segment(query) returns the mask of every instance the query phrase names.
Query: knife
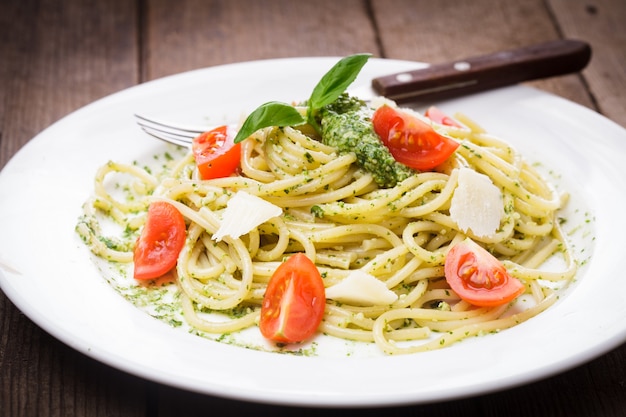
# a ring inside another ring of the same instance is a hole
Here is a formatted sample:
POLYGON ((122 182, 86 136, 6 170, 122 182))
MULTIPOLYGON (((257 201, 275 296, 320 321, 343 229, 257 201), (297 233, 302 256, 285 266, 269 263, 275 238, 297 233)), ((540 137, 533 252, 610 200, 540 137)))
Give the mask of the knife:
POLYGON ((428 101, 445 99, 475 93, 528 81, 579 72, 587 65, 591 57, 591 48, 587 43, 577 40, 557 40, 530 46, 438 64, 421 69, 392 74, 372 79, 372 88, 379 94, 400 103, 415 101, 428 101))

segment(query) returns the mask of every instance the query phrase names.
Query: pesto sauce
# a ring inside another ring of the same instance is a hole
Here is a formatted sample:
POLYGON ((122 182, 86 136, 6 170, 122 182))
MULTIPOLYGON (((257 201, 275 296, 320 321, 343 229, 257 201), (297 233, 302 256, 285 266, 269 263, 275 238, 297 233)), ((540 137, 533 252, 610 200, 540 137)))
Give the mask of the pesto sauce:
POLYGON ((322 142, 327 145, 336 147, 341 154, 355 152, 358 166, 372 174, 376 183, 381 187, 386 188, 392 187, 407 178, 415 174, 415 171, 396 161, 375 132, 371 120, 371 115, 365 107, 358 110, 351 109, 343 113, 337 112, 330 108, 325 109, 321 120, 322 132, 322 142))
MULTIPOLYGON (((314 341, 309 343, 305 346, 297 345, 264 344, 258 341, 258 335, 250 335, 250 331, 256 333, 257 329, 246 329, 236 333, 209 333, 192 327, 185 319, 181 299, 181 291, 177 284, 167 279, 163 282, 157 280, 142 282, 137 281, 132 278, 132 265, 108 261, 104 261, 94 258, 95 263, 109 285, 125 299, 143 312, 168 325, 199 337, 221 343, 252 350, 297 356, 305 356, 309 357, 318 356, 318 343, 314 341)), ((214 311, 195 305, 199 314, 222 316, 228 318, 236 318, 248 312, 249 307, 240 307, 222 311, 214 311)))

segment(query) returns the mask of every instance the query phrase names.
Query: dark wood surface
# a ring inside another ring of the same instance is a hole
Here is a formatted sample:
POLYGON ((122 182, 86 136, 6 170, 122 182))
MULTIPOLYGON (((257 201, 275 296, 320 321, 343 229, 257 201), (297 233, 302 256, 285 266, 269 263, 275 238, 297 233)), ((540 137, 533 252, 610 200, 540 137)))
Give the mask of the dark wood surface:
MULTIPOLYGON (((288 0, 178 0, 1 0, 0 5, 0 170, 28 140, 63 116, 99 98, 142 82, 191 69, 248 60, 301 56, 340 56, 366 51, 380 57, 435 63, 562 38, 577 38, 592 44, 592 61, 582 73, 535 81, 530 85, 575 101, 626 127, 626 2, 622 0, 324 0, 310 1, 288 0)), ((28 319, 0 291, 0 416, 142 416, 259 415, 323 416, 327 410, 253 404, 190 393, 132 376, 100 363, 57 341, 28 319)), ((539 382, 480 396, 430 404, 379 409, 355 409, 339 411, 349 415, 505 416, 626 416, 626 344, 585 364, 539 382)))

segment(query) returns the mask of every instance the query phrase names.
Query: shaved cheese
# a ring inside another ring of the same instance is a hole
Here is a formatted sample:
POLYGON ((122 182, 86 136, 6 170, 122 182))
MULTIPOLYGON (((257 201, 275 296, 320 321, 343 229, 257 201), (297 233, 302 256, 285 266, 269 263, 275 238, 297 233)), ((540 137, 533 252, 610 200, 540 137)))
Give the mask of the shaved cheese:
POLYGON ((456 222, 460 230, 465 232, 469 230, 478 237, 483 237, 493 235, 499 227, 504 214, 503 198, 500 189, 496 187, 488 176, 477 172, 472 169, 463 167, 459 169, 458 184, 451 201, 450 214, 452 220, 456 222))
POLYGON ((226 236, 233 238, 238 238, 243 235, 269 220, 282 214, 281 208, 257 196, 239 190, 228 202, 223 214, 222 221, 219 228, 213 236, 212 239, 219 242, 226 236))
POLYGON ((385 284, 373 276, 360 270, 354 270, 345 278, 341 282, 326 289, 326 298, 341 302, 362 306, 385 305, 389 305, 398 299, 397 294, 387 288, 385 284))

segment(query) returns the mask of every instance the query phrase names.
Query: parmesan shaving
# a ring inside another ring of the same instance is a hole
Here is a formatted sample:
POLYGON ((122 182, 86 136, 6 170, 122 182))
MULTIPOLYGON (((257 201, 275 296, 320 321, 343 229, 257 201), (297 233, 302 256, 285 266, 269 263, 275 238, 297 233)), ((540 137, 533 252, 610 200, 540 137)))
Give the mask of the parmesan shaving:
POLYGON ((228 202, 223 214, 222 221, 219 228, 212 237, 212 239, 219 242, 226 236, 236 239, 269 220, 282 214, 281 208, 257 196, 239 190, 228 202))
POLYGON ((472 169, 463 167, 459 171, 457 187, 452 198, 449 212, 452 219, 464 233, 470 230, 476 237, 486 237, 494 234, 499 227, 504 214, 504 205, 501 191, 491 180, 488 176, 477 172, 472 169))
POLYGON ((326 298, 341 302, 364 306, 383 305, 389 305, 398 299, 397 294, 387 288, 385 284, 374 276, 360 270, 353 270, 347 277, 337 284, 326 289, 326 298))

